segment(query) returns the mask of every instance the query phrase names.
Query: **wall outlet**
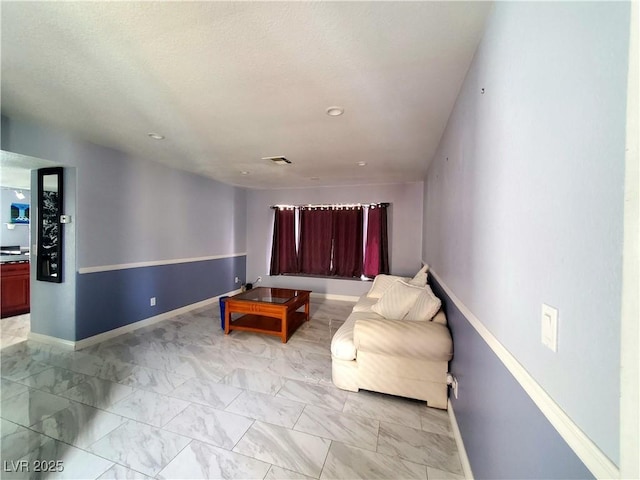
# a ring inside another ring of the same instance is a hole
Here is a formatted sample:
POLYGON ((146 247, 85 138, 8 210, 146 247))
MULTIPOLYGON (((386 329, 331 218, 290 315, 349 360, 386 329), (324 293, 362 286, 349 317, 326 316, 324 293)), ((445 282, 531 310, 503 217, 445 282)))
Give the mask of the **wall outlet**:
POLYGON ((238 276, 236 276, 234 280, 234 281, 236 284, 240 282, 240 280, 238 276))
POLYGON ((150 306, 156 306, 156 297, 151 297, 150 300, 150 306))
POLYGON ((256 282, 257 283, 258 283, 262 281, 262 277, 260 276, 258 276, 256 282))
POLYGON ((447 373, 447 385, 449 385, 452 389, 453 394, 456 399, 458 398, 458 383, 457 378, 450 373, 447 373))

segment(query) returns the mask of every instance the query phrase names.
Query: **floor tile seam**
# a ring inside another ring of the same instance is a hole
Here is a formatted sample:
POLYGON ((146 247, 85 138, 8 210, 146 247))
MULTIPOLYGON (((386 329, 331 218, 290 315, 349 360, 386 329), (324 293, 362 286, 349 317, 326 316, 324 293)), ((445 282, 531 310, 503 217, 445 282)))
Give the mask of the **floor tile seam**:
MULTIPOLYGON (((113 383, 117 383, 121 380, 126 377, 119 378, 119 376, 113 376, 106 373, 98 372, 98 374, 90 374, 85 371, 75 370, 67 368, 67 370, 90 377, 94 377, 103 380, 109 381, 113 383)), ((105 365, 109 363, 109 361, 104 361, 104 359, 100 365, 105 365)), ((135 366, 134 364, 130 366, 135 366)), ((63 368, 65 367, 60 367, 63 368)))
MULTIPOLYGON (((238 441, 235 442, 232 447, 228 448, 226 447, 201 438, 194 437, 189 434, 177 432, 166 428, 171 422, 169 422, 162 427, 155 427, 165 432, 182 436, 188 438, 193 441, 195 441, 211 446, 225 450, 230 452, 237 453, 232 451, 235 447, 257 420, 252 418, 242 416, 251 422, 247 428, 242 434, 238 441)), ((229 411, 224 413, 230 413, 229 411)), ((241 416, 243 415, 235 414, 241 416)))
POLYGON ((324 405, 299 399, 300 397, 291 398, 284 395, 280 395, 280 390, 276 396, 276 397, 300 402, 300 403, 304 403, 307 406, 312 406, 316 407, 325 408, 329 410, 331 410, 337 413, 344 413, 340 410, 330 407, 324 407, 324 405))
MULTIPOLYGON (((399 461, 404 462, 420 467, 424 467, 426 472, 426 467, 428 466, 442 470, 442 468, 431 465, 416 462, 416 461, 406 459, 401 457, 397 455, 391 455, 381 452, 368 450, 358 446, 349 445, 345 443, 340 441, 335 440, 332 442, 338 443, 347 447, 352 448, 356 448, 363 451, 376 454, 399 461)), ((454 473, 453 471, 449 473, 454 473)))
MULTIPOLYGON (((391 420, 381 420, 378 418, 371 416, 365 415, 353 414, 351 415, 355 415, 378 421, 381 423, 383 422, 408 428, 411 428, 416 429, 404 423, 396 422, 395 422, 391 420)), ((351 414, 352 413, 346 412, 345 413, 343 409, 343 413, 347 414, 351 414)))
MULTIPOLYGON (((131 419, 128 417, 97 407, 74 400, 67 399, 72 403, 83 405, 120 418, 121 422, 115 427, 106 434, 101 437, 100 436, 100 440, 131 419)), ((46 420, 50 419, 61 412, 71 407, 70 405, 57 411, 51 415, 41 419, 29 427, 26 427, 37 433, 47 436, 51 438, 56 438, 50 436, 43 432, 39 432, 31 428, 37 424, 42 423, 46 420)), ((73 444, 69 444, 75 447, 81 449, 83 448, 73 444)), ((69 443, 62 440, 55 439, 64 443, 69 443)), ((86 447, 88 448, 96 442, 94 442, 86 447)))
POLYGON ((327 459, 328 459, 331 448, 333 446, 334 440, 329 440, 329 446, 325 455, 325 457, 319 474, 317 478, 319 479, 322 478, 322 474, 324 471, 326 464, 327 459))
MULTIPOLYGON (((3 402, 8 400, 14 397, 23 393, 25 392, 17 392, 19 393, 14 393, 6 397, 1 399, 0 402, 3 402)), ((28 386, 23 384, 18 384, 26 388, 30 388, 28 386)), ((18 383, 16 382, 15 382, 13 383, 18 383)), ((1 418, 1 414, 0 416, 1 418)))
MULTIPOLYGON (((67 406, 57 410, 50 414, 44 416, 35 422, 34 422, 29 425, 24 425, 16 422, 5 417, 1 417, 5 420, 11 421, 11 422, 27 428, 32 429, 30 427, 47 419, 67 408, 68 408, 68 404, 67 406)), ((49 395, 59 396, 61 400, 70 401, 70 399, 65 398, 58 395, 47 392, 43 392, 39 390, 33 388, 27 387, 29 390, 34 391, 40 393, 45 393, 49 395)), ((22 392, 23 394, 27 392, 22 392)))
MULTIPOLYGON (((379 441, 377 446, 376 453, 388 457, 397 459, 403 461, 426 467, 430 467, 445 471, 450 473, 461 474, 456 472, 452 472, 442 466, 434 465, 426 462, 418 461, 406 458, 399 455, 391 455, 387 453, 379 451, 379 441)), ((413 447, 421 449, 425 446, 420 446, 410 445, 413 447)))
POLYGON ((451 438, 455 440, 455 438, 453 434, 448 431, 446 432, 437 432, 432 430, 428 430, 424 428, 421 428, 420 430, 426 433, 430 433, 445 436, 451 438))
MULTIPOLYGON (((110 434, 129 420, 129 418, 104 410, 99 409, 95 407, 91 407, 103 412, 119 417, 120 423, 98 439, 91 443, 85 447, 81 447, 77 445, 69 443, 59 439, 55 440, 66 443, 75 447, 83 450, 88 451, 87 449, 98 441, 110 434)), ((59 411, 55 414, 47 418, 50 418, 64 410, 70 407, 66 407, 65 409, 59 411)), ((41 432, 37 432, 47 436, 51 436, 41 432)), ((45 419, 44 419, 36 423, 42 423, 45 419)), ((51 437, 51 438, 55 439, 55 437, 51 437)))
POLYGON ((308 405, 305 403, 304 402, 304 406, 298 415, 295 422, 294 423, 290 428, 295 431, 295 426, 297 425, 301 418, 308 405))
MULTIPOLYGON (((0 417, 3 420, 17 426, 30 431, 30 432, 52 439, 56 440, 55 438, 50 436, 46 434, 33 429, 32 426, 41 422, 37 422, 30 426, 26 426, 19 424, 14 421, 7 419, 3 417, 0 417)), ((28 451, 27 454, 21 456, 20 459, 21 458, 32 452, 32 451, 41 447, 42 445, 33 448, 28 451)), ((49 441, 48 439, 47 442, 49 441)))
MULTIPOLYGON (((69 402, 69 405, 51 415, 45 418, 47 419, 60 412, 69 408, 74 404, 80 405, 96 409, 97 410, 115 415, 117 415, 103 408, 94 406, 83 402, 66 397, 62 397, 61 395, 52 394, 50 395, 55 395, 69 402)), ((46 419, 44 418, 35 423, 40 423, 46 419)))
MULTIPOLYGON (((109 413, 114 413, 107 410, 110 408, 114 406, 115 404, 128 398, 134 394, 139 390, 133 387, 128 387, 133 389, 133 391, 129 393, 120 399, 106 406, 99 406, 88 404, 84 404, 90 406, 91 406, 98 409, 103 410, 109 413)), ((79 403, 85 403, 83 402, 78 400, 74 400, 75 401, 79 403)), ((73 400, 73 399, 66 397, 70 400, 73 400)), ((113 383, 118 383, 116 382, 110 382, 113 383)), ((102 380, 104 379, 99 379, 102 380)), ((126 385, 121 385, 124 386, 126 385)))
POLYGON ((326 408, 327 410, 331 410, 342 415, 350 417, 355 417, 363 420, 364 421, 372 421, 376 424, 376 428, 379 430, 380 425, 383 421, 377 418, 376 418, 349 412, 339 411, 326 407, 315 405, 310 406, 321 408, 326 408))
MULTIPOLYGON (((175 391, 185 386, 182 384, 173 390, 165 395, 171 398, 182 400, 189 402, 193 404, 212 408, 220 410, 220 408, 205 401, 200 399, 196 399, 194 400, 179 396, 175 395, 175 391)), ((207 383, 209 382, 214 383, 221 386, 228 386, 240 390, 230 401, 226 403, 221 411, 222 411, 236 399, 240 394, 244 392, 244 389, 230 385, 223 384, 216 382, 212 382, 209 380, 192 377, 187 380, 185 384, 191 380, 195 380, 207 383)))
MULTIPOLYGON (((310 382, 300 378, 296 378, 284 375, 280 375, 270 372, 266 372, 279 377, 282 379, 287 380, 295 380, 301 382, 307 383, 312 385, 315 383, 310 382)), ((281 386, 279 390, 278 391, 283 387, 281 386)))
MULTIPOLYGON (((184 448, 179 451, 181 451, 194 441, 196 440, 183 434, 179 434, 165 430, 163 428, 152 425, 133 419, 122 417, 126 420, 108 434, 102 437, 91 444, 87 448, 94 446, 98 441, 102 440, 112 433, 126 424, 133 422, 141 424, 157 430, 184 438, 188 441, 184 448)), ((153 475, 149 475, 143 472, 140 472, 129 466, 119 463, 91 450, 82 449, 89 453, 97 456, 115 464, 121 465, 126 468, 150 477, 155 478, 159 472, 167 466, 177 455, 177 454, 173 457, 155 473, 153 475)))
MULTIPOLYGON (((37 390, 47 393, 60 396, 60 394, 65 392, 75 387, 76 386, 86 382, 85 380, 68 388, 60 392, 55 393, 36 386, 32 386, 21 382, 15 382, 25 386, 37 390)), ((30 376, 31 377, 26 377, 23 381, 34 376, 39 375, 54 368, 60 369, 73 374, 80 375, 87 377, 92 377, 86 374, 73 371, 62 367, 52 366, 52 368, 44 370, 43 371, 30 376)))
MULTIPOLYGON (((265 355, 254 353, 249 353, 245 351, 238 350, 231 347, 229 347, 228 350, 234 353, 244 355, 249 355, 267 360, 273 360, 277 358, 272 355, 265 355)), ((270 346, 266 345, 264 345, 268 347, 270 346)))
POLYGON ((49 369, 50 365, 42 363, 48 367, 35 373, 24 375, 26 376, 21 376, 17 378, 4 375, 4 376, 0 374, 0 378, 18 383, 18 382, 38 373, 40 373, 45 370, 49 369))
MULTIPOLYGON (((281 425, 277 425, 261 420, 255 419, 251 426, 247 429, 243 435, 233 447, 232 452, 233 453, 265 463, 285 469, 286 470, 290 470, 301 475, 311 476, 307 474, 291 468, 282 467, 280 466, 258 458, 250 456, 241 452, 236 451, 235 449, 237 446, 247 434, 255 425, 258 422, 269 425, 289 430, 292 430, 281 425)), ((312 478, 320 478, 319 476, 312 478)), ((303 433, 302 431, 298 433, 303 433)), ((328 454, 329 449, 327 449, 328 454)), ((326 461, 326 454, 325 459, 326 461)), ((266 479, 266 473, 265 476, 266 479)))
POLYGON ((424 434, 435 435, 450 438, 455 441, 453 435, 448 435, 444 433, 430 431, 422 429, 422 424, 421 428, 417 428, 402 424, 399 424, 384 420, 386 421, 380 421, 380 425, 385 424, 400 426, 409 429, 414 430, 418 434, 424 434))
MULTIPOLYGON (((161 466, 159 470, 152 475, 142 474, 149 476, 153 478, 157 478, 160 473, 161 472, 174 460, 196 440, 189 437, 185 437, 190 439, 188 440, 191 440, 181 449, 168 461, 162 466, 161 466)), ((131 468, 129 467, 127 466, 127 468, 131 468)), ((138 472, 141 473, 143 472, 138 472)))
MULTIPOLYGON (((156 427, 156 428, 160 428, 164 430, 167 425, 180 415, 191 406, 197 406, 199 405, 186 400, 182 400, 188 403, 188 405, 177 413, 160 427, 156 427)), ((175 433, 177 432, 172 432, 175 433)))
MULTIPOLYGON (((182 409, 168 421, 160 425, 155 425, 139 419, 128 416, 124 414, 115 412, 110 410, 104 410, 110 413, 120 416, 128 420, 132 420, 149 426, 157 429, 161 429, 178 415, 184 411, 190 405, 193 403, 185 400, 182 400, 188 404, 182 409)), ((136 392, 132 392, 132 393, 110 406, 111 409, 116 404, 127 399, 136 392)), ((154 391, 150 393, 155 393, 154 391)))
MULTIPOLYGON (((261 394, 272 398, 273 399, 284 400, 300 404, 303 408, 307 406, 306 402, 301 401, 297 400, 280 397, 279 397, 275 394, 268 393, 264 392, 258 392, 253 390, 247 389, 242 389, 246 392, 261 394)), ((235 388, 239 388, 241 387, 237 387, 235 388)), ((300 415, 299 413, 298 418, 300 415)))
MULTIPOLYGON (((103 475, 110 469, 117 465, 124 468, 132 471, 140 475, 143 475, 147 477, 154 478, 156 477, 151 477, 148 475, 135 469, 130 466, 125 465, 121 463, 116 462, 112 460, 108 460, 112 462, 113 463, 112 464, 108 469, 103 472, 97 477, 93 480, 97 480, 103 475)), ((93 452, 88 452, 91 453, 93 452)), ((100 457, 103 458, 105 457, 100 457)))
MULTIPOLYGON (((87 449, 96 442, 93 443, 85 447, 81 447, 60 439, 51 436, 45 433, 35 431, 28 427, 27 428, 33 432, 48 438, 45 442, 38 446, 30 450, 19 459, 21 459, 27 456, 36 450, 41 448, 52 441, 57 442, 82 451, 91 455, 93 455, 112 463, 107 469, 100 474, 101 475, 103 474, 117 462, 115 462, 105 457, 87 449)), ((120 426, 114 428, 114 430, 120 426)), ((105 437, 103 436, 101 439, 105 437)))
MULTIPOLYGON (((302 433, 333 442, 333 441, 341 443, 345 445, 354 447, 371 452, 378 453, 377 450, 372 450, 368 448, 365 448, 359 445, 348 443, 344 440, 337 439, 332 437, 323 436, 318 434, 307 431, 301 430, 295 428, 297 425, 297 421, 295 426, 290 428, 291 430, 302 433)), ((378 433, 376 433, 376 444, 375 448, 377 449, 378 433)))
MULTIPOLYGON (((235 443, 231 449, 229 450, 234 453, 240 454, 240 452, 236 452, 235 449, 237 446, 244 438, 247 434, 255 425, 258 420, 248 417, 246 417, 251 419, 252 421, 248 428, 245 431, 235 443)), ((243 455, 247 457, 249 456, 247 455, 243 455)), ((248 457, 251 458, 255 458, 253 457, 248 457)))
MULTIPOLYGON (((161 392, 148 387, 135 380, 132 381, 134 385, 130 384, 124 383, 123 382, 135 374, 131 373, 130 375, 120 380, 112 383, 117 383, 126 386, 137 389, 168 396, 168 394, 181 386, 191 378, 183 375, 173 374, 179 377, 183 377, 184 379, 180 384, 168 392, 161 392)), ((167 371, 162 373, 168 373, 167 371)))

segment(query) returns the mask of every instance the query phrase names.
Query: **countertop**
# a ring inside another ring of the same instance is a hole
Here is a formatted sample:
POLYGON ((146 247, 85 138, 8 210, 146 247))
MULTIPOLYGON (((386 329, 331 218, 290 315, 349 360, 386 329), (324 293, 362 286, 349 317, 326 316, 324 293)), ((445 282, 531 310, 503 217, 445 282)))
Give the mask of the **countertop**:
POLYGON ((27 255, 0 255, 0 264, 10 263, 25 262, 29 262, 31 256, 27 255))

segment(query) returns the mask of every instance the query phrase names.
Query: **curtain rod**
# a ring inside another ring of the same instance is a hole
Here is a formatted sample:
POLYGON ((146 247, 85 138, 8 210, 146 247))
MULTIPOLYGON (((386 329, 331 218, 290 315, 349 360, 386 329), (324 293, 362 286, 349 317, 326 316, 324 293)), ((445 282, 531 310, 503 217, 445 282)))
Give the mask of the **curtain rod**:
POLYGON ((329 209, 350 208, 361 207, 370 208, 383 207, 387 207, 391 204, 388 202, 381 203, 368 203, 346 204, 313 204, 295 205, 291 205, 279 204, 270 206, 271 209, 285 209, 308 208, 325 208, 329 209))

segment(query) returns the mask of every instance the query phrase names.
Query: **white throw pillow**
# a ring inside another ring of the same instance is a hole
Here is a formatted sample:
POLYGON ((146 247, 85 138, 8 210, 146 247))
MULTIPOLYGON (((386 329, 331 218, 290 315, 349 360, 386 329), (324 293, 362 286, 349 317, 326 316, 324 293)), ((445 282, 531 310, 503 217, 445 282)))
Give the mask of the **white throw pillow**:
POLYGON ((372 286, 370 290, 367 294, 368 297, 373 298, 380 298, 391 286, 395 282, 401 280, 405 281, 410 280, 405 277, 401 277, 393 275, 380 274, 375 277, 372 286))
POLYGON ((431 288, 427 285, 422 291, 405 317, 404 320, 419 321, 431 321, 441 307, 441 300, 433 294, 431 288))
POLYGON ((387 319, 403 319, 409 311, 424 289, 410 285, 402 281, 395 281, 391 286, 380 298, 377 303, 372 306, 371 310, 387 319))
POLYGON ((427 274, 429 267, 426 263, 419 271, 408 283, 416 286, 423 287, 427 285, 427 274))

